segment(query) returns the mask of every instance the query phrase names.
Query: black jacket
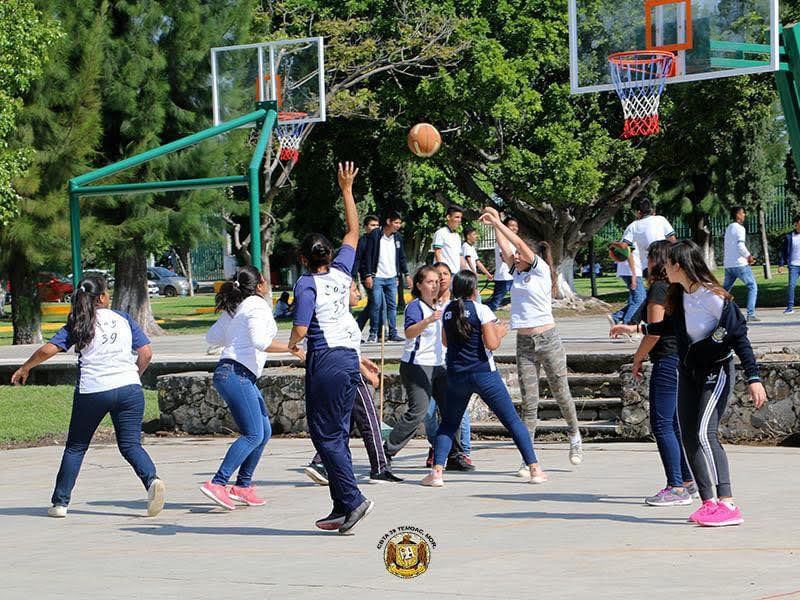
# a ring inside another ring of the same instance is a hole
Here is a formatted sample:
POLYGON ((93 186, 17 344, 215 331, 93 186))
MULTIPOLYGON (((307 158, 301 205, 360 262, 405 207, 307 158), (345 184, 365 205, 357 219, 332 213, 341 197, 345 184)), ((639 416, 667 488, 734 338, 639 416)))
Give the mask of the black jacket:
POLYGON ((748 383, 760 381, 758 366, 748 337, 746 321, 735 301, 725 301, 719 322, 708 337, 692 344, 686 329, 685 315, 681 294, 674 312, 659 323, 642 324, 642 333, 656 335, 675 335, 678 342, 678 352, 683 368, 691 370, 711 368, 730 357, 732 351, 736 353, 740 360, 748 383))
POLYGON ((783 267, 784 266, 789 264, 791 260, 792 254, 793 238, 793 234, 797 232, 794 229, 785 235, 781 249, 779 255, 779 266, 783 267))
POLYGON ((367 238, 369 234, 366 233, 359 238, 356 249, 352 273, 354 279, 358 273, 362 281, 365 277, 365 274, 361 270, 362 259, 367 247, 367 238))
MULTIPOLYGON (((375 228, 371 233, 366 236, 366 248, 362 256, 359 268, 362 278, 370 277, 374 277, 377 270, 379 257, 380 245, 380 241, 383 230, 383 226, 375 228)), ((404 249, 404 244, 402 235, 398 231, 394 236, 396 264, 398 275, 406 275, 408 271, 404 249)))

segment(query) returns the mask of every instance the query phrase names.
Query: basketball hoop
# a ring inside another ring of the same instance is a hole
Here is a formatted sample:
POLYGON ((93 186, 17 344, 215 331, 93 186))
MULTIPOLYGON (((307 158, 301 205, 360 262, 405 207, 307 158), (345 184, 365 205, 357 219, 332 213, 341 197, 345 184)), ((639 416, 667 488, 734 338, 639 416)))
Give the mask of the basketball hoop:
POLYGON ((675 56, 672 52, 649 50, 612 53, 608 58, 614 87, 622 103, 625 122, 622 138, 625 139, 636 136, 644 136, 656 134, 660 132, 658 109, 666 78, 675 75, 675 56))
POLYGON ((279 146, 279 159, 282 161, 290 161, 296 163, 299 159, 299 149, 303 134, 308 125, 308 122, 286 122, 307 117, 307 113, 303 112, 278 112, 278 122, 276 126, 276 135, 279 146))

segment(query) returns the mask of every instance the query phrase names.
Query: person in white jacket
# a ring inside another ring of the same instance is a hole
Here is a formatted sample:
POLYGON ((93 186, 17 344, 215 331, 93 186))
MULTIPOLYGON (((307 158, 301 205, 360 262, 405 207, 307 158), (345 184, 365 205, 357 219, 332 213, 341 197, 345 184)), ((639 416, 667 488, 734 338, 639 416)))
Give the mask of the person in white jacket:
MULTIPOLYGON (((231 511, 235 508, 234 500, 248 506, 261 506, 266 502, 257 496, 252 477, 271 432, 270 422, 265 403, 256 383, 263 369, 267 352, 291 352, 286 344, 275 341, 277 327, 265 295, 268 286, 259 270, 251 266, 241 267, 231 280, 224 283, 216 297, 216 311, 222 313, 206 336, 207 343, 223 347, 213 378, 213 385, 225 401, 242 435, 231 445, 214 477, 199 489, 218 505, 231 511), (233 473, 239 469, 235 485, 226 487, 233 473)), ((293 353, 303 361, 303 351, 299 349, 293 353)))
POLYGON ((747 300, 747 321, 760 321, 755 312, 758 291, 758 287, 750 266, 756 261, 746 246, 746 231, 743 225, 746 215, 743 207, 737 206, 732 209, 731 214, 733 221, 726 229, 724 236, 724 262, 725 274, 723 286, 726 291, 730 292, 737 279, 741 279, 748 291, 747 300))

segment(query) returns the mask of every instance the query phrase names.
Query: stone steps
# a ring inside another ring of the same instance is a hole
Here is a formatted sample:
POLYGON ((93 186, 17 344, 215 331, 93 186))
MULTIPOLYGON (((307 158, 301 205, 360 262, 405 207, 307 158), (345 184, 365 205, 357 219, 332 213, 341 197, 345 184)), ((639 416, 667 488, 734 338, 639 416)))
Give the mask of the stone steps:
MULTIPOLYGON (((579 421, 579 428, 583 437, 599 436, 614 437, 618 436, 621 432, 619 421, 615 420, 595 420, 591 421, 579 421)), ((471 425, 473 435, 479 435, 505 437, 510 437, 508 432, 498 421, 474 421, 471 425)), ((569 428, 563 419, 552 419, 544 421, 539 420, 536 431, 537 436, 546 434, 567 433, 569 428)))

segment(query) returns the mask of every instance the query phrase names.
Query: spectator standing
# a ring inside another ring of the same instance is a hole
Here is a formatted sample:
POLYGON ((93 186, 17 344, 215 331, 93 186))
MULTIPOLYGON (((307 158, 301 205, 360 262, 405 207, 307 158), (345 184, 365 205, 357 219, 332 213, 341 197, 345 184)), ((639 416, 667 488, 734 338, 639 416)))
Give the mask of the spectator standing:
POLYGON ((761 320, 755 315, 755 309, 757 298, 758 288, 750 266, 755 262, 754 258, 746 247, 746 231, 743 225, 746 215, 743 207, 737 206, 732 209, 731 214, 733 220, 726 229, 724 236, 724 262, 725 274, 723 286, 726 291, 730 292, 737 279, 742 279, 748 291, 747 300, 747 321, 757 321, 761 320))
POLYGON ((779 265, 778 272, 782 274, 784 266, 788 264, 788 270, 789 276, 788 280, 787 307, 783 314, 794 314, 794 308, 795 289, 800 272, 800 212, 793 217, 794 229, 786 234, 784 238, 779 257, 779 265))

